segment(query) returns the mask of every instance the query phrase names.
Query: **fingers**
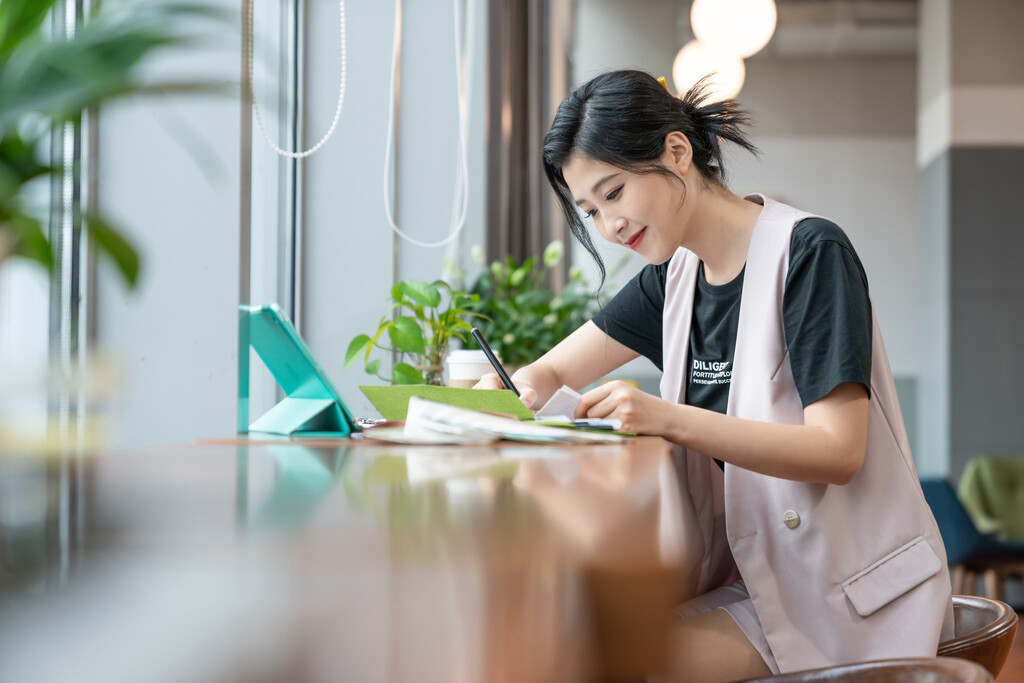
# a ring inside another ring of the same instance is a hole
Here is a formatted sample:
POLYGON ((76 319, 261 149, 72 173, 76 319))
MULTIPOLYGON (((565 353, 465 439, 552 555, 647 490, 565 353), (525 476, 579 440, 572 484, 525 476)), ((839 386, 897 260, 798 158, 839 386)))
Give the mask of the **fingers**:
POLYGON ((520 393, 519 398, 528 408, 532 408, 537 398, 537 392, 532 386, 520 383, 516 385, 520 393))
POLYGON ((576 417, 602 418, 603 419, 612 418, 620 420, 623 430, 647 434, 652 427, 649 418, 650 408, 649 401, 652 397, 622 381, 612 381, 584 394, 576 411, 576 417))
POLYGON ((595 417, 605 417, 602 415, 592 414, 591 409, 605 399, 613 389, 616 382, 609 382, 583 394, 576 408, 574 418, 595 417))
POLYGON ((499 376, 495 373, 487 373, 481 377, 479 381, 472 387, 475 389, 504 389, 505 387, 499 376))
POLYGON ((629 407, 628 402, 621 401, 614 393, 610 393, 601 400, 591 406, 588 411, 583 417, 603 419, 606 418, 622 418, 621 414, 628 411, 629 407))

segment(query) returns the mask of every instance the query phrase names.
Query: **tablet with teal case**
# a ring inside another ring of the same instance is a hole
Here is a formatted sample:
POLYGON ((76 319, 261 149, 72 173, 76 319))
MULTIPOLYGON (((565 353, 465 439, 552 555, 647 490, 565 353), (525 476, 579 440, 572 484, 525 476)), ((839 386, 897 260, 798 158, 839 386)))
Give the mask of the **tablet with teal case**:
POLYGON ((249 431, 286 435, 299 434, 310 435, 314 433, 335 436, 346 436, 361 430, 351 412, 284 312, 274 303, 261 306, 242 306, 242 311, 248 313, 250 345, 257 353, 285 394, 285 398, 261 417, 249 425, 249 431))

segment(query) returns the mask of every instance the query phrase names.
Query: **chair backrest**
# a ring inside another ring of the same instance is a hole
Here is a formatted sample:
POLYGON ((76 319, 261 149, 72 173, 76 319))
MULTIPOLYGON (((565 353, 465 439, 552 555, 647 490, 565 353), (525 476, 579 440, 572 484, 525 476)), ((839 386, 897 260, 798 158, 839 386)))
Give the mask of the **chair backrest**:
POLYGON ((1024 540, 1024 458, 1003 457, 984 455, 970 460, 966 465, 959 482, 958 496, 975 525, 983 533, 990 533, 1003 540, 1024 540))
POLYGON ((940 643, 937 654, 941 657, 955 657, 969 660, 979 663, 995 676, 999 674, 1012 647, 1018 624, 1018 618, 1014 610, 1001 601, 983 597, 955 595, 953 599, 954 617, 954 638, 940 643))
POLYGON ((974 525, 949 482, 942 477, 921 477, 920 481, 923 492, 935 518, 946 549, 948 564, 953 565, 961 564, 981 542, 982 537, 974 525))
POLYGON ((979 664, 961 659, 912 658, 873 661, 784 674, 767 678, 751 679, 743 683, 852 683, 857 682, 890 683, 991 683, 994 677, 979 664))

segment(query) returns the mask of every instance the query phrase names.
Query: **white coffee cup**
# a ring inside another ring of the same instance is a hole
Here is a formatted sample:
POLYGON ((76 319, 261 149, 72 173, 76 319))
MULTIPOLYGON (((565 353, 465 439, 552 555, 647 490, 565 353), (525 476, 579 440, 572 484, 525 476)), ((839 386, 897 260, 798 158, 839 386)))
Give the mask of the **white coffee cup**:
POLYGON ((455 387, 473 387, 483 375, 495 371, 482 350, 470 350, 458 349, 449 351, 446 361, 448 370, 448 386, 455 387))

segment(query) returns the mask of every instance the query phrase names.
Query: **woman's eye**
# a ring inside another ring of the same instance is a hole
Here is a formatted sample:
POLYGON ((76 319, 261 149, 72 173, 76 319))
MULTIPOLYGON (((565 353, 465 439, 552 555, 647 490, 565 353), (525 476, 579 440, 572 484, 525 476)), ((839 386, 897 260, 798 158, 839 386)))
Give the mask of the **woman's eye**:
POLYGON ((619 186, 608 194, 606 195, 606 199, 610 201, 614 200, 618 197, 622 190, 622 186, 619 186))
POLYGON ((597 211, 597 209, 593 209, 591 210, 586 212, 585 214, 587 218, 591 218, 591 219, 596 215, 597 211))

